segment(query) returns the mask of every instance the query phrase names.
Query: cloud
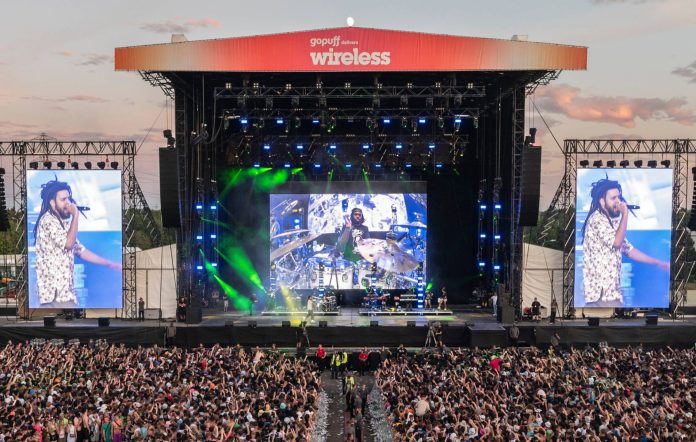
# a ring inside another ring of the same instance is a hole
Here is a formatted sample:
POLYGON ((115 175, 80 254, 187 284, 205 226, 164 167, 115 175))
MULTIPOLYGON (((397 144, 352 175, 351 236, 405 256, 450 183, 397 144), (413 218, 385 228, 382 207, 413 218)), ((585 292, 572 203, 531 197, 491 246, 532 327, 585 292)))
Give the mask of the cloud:
POLYGON ((186 33, 197 28, 218 28, 222 25, 218 20, 210 18, 205 18, 201 19, 175 20, 168 20, 157 22, 146 23, 141 26, 140 29, 157 33, 171 34, 174 33, 186 33))
POLYGON ((676 69, 672 71, 672 74, 679 76, 684 77, 688 79, 689 83, 696 83, 696 60, 694 62, 685 67, 681 67, 676 69))
POLYGON ((97 104, 110 102, 110 100, 104 98, 88 95, 74 95, 70 96, 61 98, 49 98, 34 96, 25 96, 21 98, 29 100, 43 101, 56 102, 82 102, 93 103, 97 104))
POLYGON ((59 51, 58 54, 59 55, 66 57, 71 57, 75 54, 71 51, 65 50, 61 51, 59 51))
POLYGON ((5 128, 33 128, 37 127, 36 125, 19 123, 8 121, 0 121, 0 127, 5 128))
POLYGON ((582 96, 579 88, 561 84, 562 85, 544 87, 537 90, 537 104, 544 111, 564 115, 569 118, 581 121, 611 123, 627 128, 634 128, 637 117, 644 121, 653 120, 663 120, 676 122, 685 125, 696 125, 696 115, 692 109, 687 108, 687 99, 676 97, 668 99, 656 98, 635 98, 619 96, 610 97, 594 96, 582 96))
POLYGON ((84 66, 95 65, 99 65, 112 62, 113 60, 113 56, 104 54, 97 54, 91 53, 83 55, 83 60, 77 64, 84 66))

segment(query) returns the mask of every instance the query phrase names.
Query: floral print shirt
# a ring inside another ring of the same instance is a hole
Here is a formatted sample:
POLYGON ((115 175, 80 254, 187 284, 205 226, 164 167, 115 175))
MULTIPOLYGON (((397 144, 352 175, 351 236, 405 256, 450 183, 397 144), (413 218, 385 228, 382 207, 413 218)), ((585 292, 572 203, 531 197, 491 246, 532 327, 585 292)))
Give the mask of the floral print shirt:
POLYGON ((620 249, 615 249, 613 245, 619 225, 620 218, 609 219, 606 215, 597 210, 586 220, 585 235, 583 241, 584 256, 583 261, 583 275, 584 295, 586 303, 600 301, 612 301, 617 300, 623 303, 623 297, 620 286, 621 274, 622 254, 628 254, 634 247, 625 239, 620 249))
POLYGON ((73 302, 78 303, 74 287, 74 255, 80 255, 84 248, 77 240, 71 250, 66 250, 65 246, 67 239, 69 224, 61 220, 51 212, 47 212, 40 218, 36 238, 36 269, 39 303, 44 304, 54 302, 73 302))

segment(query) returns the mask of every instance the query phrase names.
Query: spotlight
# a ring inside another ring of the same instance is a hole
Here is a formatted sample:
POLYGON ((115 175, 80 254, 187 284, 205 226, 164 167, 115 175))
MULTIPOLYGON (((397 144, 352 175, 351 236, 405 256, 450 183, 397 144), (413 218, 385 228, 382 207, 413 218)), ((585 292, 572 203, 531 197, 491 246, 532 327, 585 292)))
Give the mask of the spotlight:
POLYGON ((88 161, 84 163, 85 168, 88 169, 92 169, 92 163, 89 161, 88 161))
POLYGON ((403 146, 402 144, 396 144, 395 147, 396 150, 402 150, 403 146))
POLYGON ((603 164, 602 160, 597 160, 593 161, 593 167, 597 168, 601 168, 603 165, 603 164))
POLYGON ((589 161, 587 160, 581 160, 580 162, 580 166, 584 168, 587 168, 589 165, 589 161))
POLYGON ((71 165, 72 168, 76 170, 79 169, 79 165, 78 162, 72 162, 71 165))
POLYGON ((389 118, 384 118, 383 121, 384 124, 390 124, 390 122, 391 122, 389 118))
POLYGON ((655 160, 649 160, 647 164, 649 168, 656 168, 657 166, 657 161, 655 160))
POLYGON ((664 167, 669 169, 671 162, 670 160, 662 160, 660 164, 664 167))
POLYGON ((97 167, 98 165, 99 169, 103 170, 105 168, 106 164, 104 161, 99 161, 101 162, 97 162, 97 167))
POLYGON ((30 168, 36 170, 38 167, 38 162, 30 162, 29 165, 30 168))
POLYGON ((426 118, 419 118, 418 121, 419 124, 425 124, 426 122, 426 118))
POLYGON ((427 108, 431 108, 434 107, 434 98, 432 97, 427 97, 426 100, 426 106, 427 108))
POLYGON ((615 168, 616 166, 616 161, 614 160, 609 160, 607 163, 607 167, 611 168, 615 168))
POLYGON ((48 161, 44 161, 43 164, 44 168, 49 169, 51 169, 52 165, 52 162, 48 161))
POLYGON ((641 168, 643 165, 643 161, 641 160, 635 160, 634 162, 634 166, 638 168, 641 168))
POLYGON ((401 127, 405 129, 408 126, 408 122, 407 118, 403 117, 401 120, 401 127))
POLYGON ((61 170, 65 169, 66 163, 63 161, 61 161, 57 163, 58 168, 62 169, 61 170))
POLYGON ((630 162, 627 160, 623 160, 619 163, 622 168, 625 168, 629 166, 630 162))
POLYGON ((111 168, 115 170, 118 169, 119 163, 114 161, 113 160, 110 164, 111 168))
POLYGON ((264 144, 263 147, 264 150, 269 151, 271 148, 272 147, 268 144, 264 144))
POLYGON ((296 147, 297 150, 303 150, 304 148, 303 144, 297 144, 296 147))

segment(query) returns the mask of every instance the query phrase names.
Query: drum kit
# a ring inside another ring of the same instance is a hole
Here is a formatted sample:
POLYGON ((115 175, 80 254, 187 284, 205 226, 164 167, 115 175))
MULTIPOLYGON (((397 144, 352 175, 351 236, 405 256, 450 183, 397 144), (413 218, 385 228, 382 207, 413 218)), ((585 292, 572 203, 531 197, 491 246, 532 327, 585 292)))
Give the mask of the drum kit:
POLYGON ((384 289, 394 289, 409 288, 417 281, 417 273, 422 270, 421 263, 425 261, 425 233, 427 225, 418 220, 405 224, 393 224, 390 232, 372 232, 371 238, 358 240, 354 249, 362 259, 355 262, 343 258, 336 251, 335 245, 337 234, 333 233, 321 234, 312 233, 306 229, 298 229, 286 231, 271 237, 272 250, 270 256, 277 284, 293 289, 311 289, 321 287, 336 289, 364 289, 370 287, 378 287, 384 289))

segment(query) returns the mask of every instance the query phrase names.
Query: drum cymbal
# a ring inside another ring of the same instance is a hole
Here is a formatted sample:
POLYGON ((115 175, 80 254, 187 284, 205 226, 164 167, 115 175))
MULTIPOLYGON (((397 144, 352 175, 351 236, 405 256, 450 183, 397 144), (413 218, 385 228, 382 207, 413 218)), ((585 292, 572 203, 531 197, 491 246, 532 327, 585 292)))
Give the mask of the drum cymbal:
POLYGON ((366 239, 358 242, 357 249, 361 256, 368 261, 375 264, 380 268, 390 272, 400 273, 414 270, 418 265, 418 261, 411 255, 401 250, 397 244, 391 241, 375 239, 366 239))
POLYGON ((281 233, 270 238, 273 240, 284 237, 307 232, 310 230, 304 229, 299 229, 297 230, 292 230, 281 233))
POLYGON ((406 224, 398 224, 394 225, 397 227, 410 228, 416 228, 427 229, 427 225, 419 221, 414 221, 414 222, 406 224))
POLYGON ((314 240, 320 235, 314 234, 312 235, 308 235, 290 242, 272 251, 270 255, 270 260, 273 261, 291 252, 297 248, 306 244, 314 240))

